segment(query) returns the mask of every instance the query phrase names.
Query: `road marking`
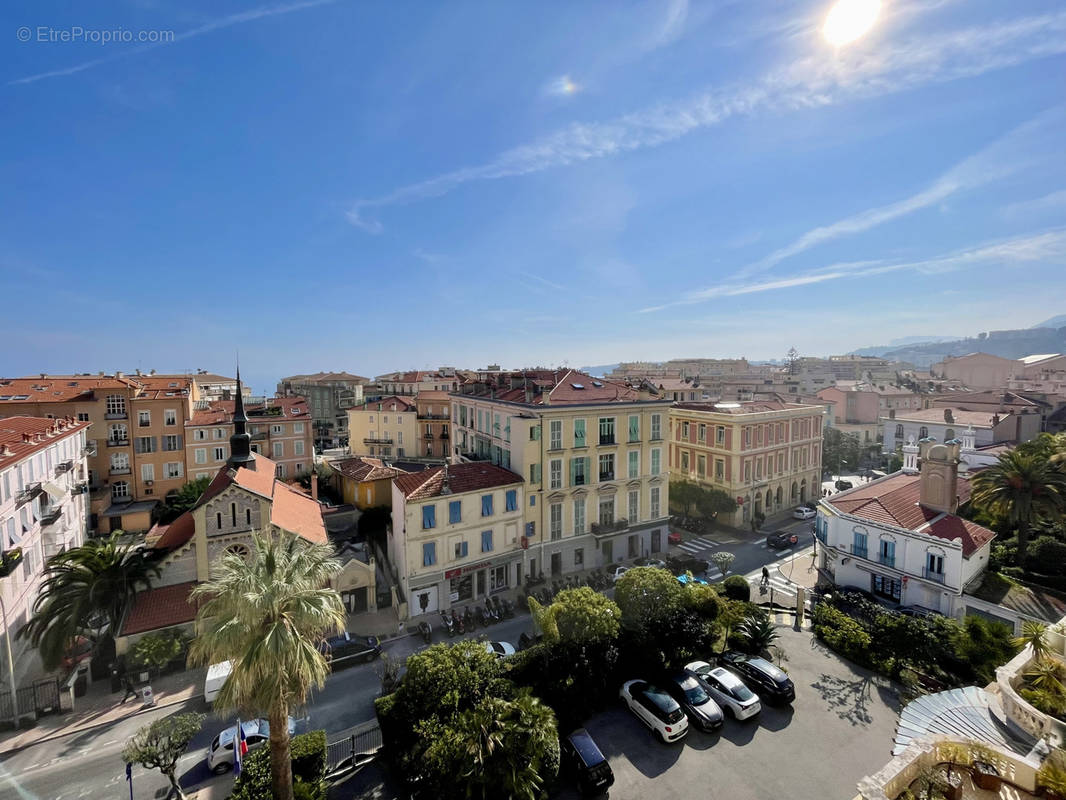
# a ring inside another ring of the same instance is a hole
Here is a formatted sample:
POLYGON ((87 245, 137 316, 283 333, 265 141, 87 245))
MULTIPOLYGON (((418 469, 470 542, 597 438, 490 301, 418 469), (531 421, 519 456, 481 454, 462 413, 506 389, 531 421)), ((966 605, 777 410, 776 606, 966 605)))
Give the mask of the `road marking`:
POLYGON ((721 547, 720 543, 703 537, 698 537, 678 545, 679 549, 691 553, 695 553, 715 547, 721 547))

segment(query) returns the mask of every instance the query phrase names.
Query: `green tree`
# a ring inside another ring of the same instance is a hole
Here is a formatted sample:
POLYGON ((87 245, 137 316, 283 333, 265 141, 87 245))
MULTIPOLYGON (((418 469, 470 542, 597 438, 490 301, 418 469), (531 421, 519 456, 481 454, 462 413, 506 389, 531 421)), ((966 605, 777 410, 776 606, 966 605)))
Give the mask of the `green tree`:
POLYGON ((695 499, 695 506, 700 515, 711 520, 721 513, 733 513, 737 508, 737 503, 734 497, 724 490, 713 487, 697 487, 699 491, 695 499))
POLYGON ((84 544, 56 555, 47 563, 40 592, 34 604, 32 617, 17 633, 18 638, 27 638, 38 651, 45 668, 50 670, 58 667, 69 646, 78 635, 85 635, 97 642, 100 638, 99 631, 102 627, 97 620, 107 620, 109 636, 116 633, 139 588, 150 586, 151 578, 159 576, 159 568, 145 549, 121 543, 119 531, 105 539, 91 539, 84 544))
POLYGON ((686 586, 683 594, 685 607, 707 620, 714 620, 720 615, 723 601, 714 587, 704 583, 689 582, 686 586))
POLYGON ((200 730, 207 715, 196 713, 188 713, 161 718, 139 729, 127 742, 120 756, 124 762, 139 764, 148 769, 157 769, 170 781, 171 787, 167 797, 173 796, 183 800, 185 796, 176 777, 177 763, 192 739, 200 730))
POLYGON ((186 483, 177 491, 168 494, 158 513, 158 518, 160 522, 165 524, 173 521, 183 513, 193 507, 207 488, 210 482, 209 478, 205 476, 186 483))
POLYGON ((549 608, 558 637, 563 641, 584 642, 592 642, 617 638, 620 626, 621 612, 618 604, 587 586, 574 589, 567 589, 559 593, 549 608))
POLYGON ((137 641, 131 649, 131 661, 134 666, 158 670, 181 654, 183 645, 180 635, 168 632, 159 633, 146 635, 137 641))
POLYGON ((1035 660, 1040 661, 1049 657, 1050 650, 1045 638, 1046 624, 1033 620, 1025 620, 1022 624, 1022 635, 1014 637, 1012 641, 1015 646, 1020 649, 1030 645, 1035 660))
POLYGON ((721 551, 711 554, 711 560, 723 575, 727 574, 730 566, 735 559, 735 554, 725 551, 721 551))
POLYGON ((615 601, 621 611, 621 622, 623 626, 632 630, 645 630, 667 615, 680 609, 684 601, 684 588, 671 573, 663 569, 647 567, 636 567, 627 571, 615 585, 615 601))
POLYGON ((1066 475, 1048 462, 1047 458, 1015 449, 1000 455, 995 464, 978 472, 973 479, 972 504, 992 514, 1002 515, 1017 529, 1018 545, 1018 564, 1025 564, 1030 527, 1041 518, 1060 518, 1066 499, 1066 475))
POLYGON ((685 480, 670 481, 669 492, 669 497, 670 503, 675 509, 679 509, 684 516, 690 516, 699 496, 699 487, 693 482, 685 480))
POLYGON ((747 653, 754 655, 767 650, 778 639, 778 635, 768 614, 761 610, 749 612, 736 627, 736 635, 740 640, 742 649, 747 653))
POLYGON ((330 545, 311 543, 284 532, 272 534, 255 533, 250 558, 229 552, 216 563, 214 577, 192 590, 191 599, 202 602, 197 618, 201 632, 191 647, 190 660, 201 665, 230 660, 233 669, 215 701, 216 708, 265 713, 269 721, 272 786, 275 800, 293 800, 291 757, 287 720, 291 709, 304 703, 311 687, 323 687, 329 668, 318 646, 326 635, 343 629, 347 615, 339 594, 327 584, 341 570, 330 545))

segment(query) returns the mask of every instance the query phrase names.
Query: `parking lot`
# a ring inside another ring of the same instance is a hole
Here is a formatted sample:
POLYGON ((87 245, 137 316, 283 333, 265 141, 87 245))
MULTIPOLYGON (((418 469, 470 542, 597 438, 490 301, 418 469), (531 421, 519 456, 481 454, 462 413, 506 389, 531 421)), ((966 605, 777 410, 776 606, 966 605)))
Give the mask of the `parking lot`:
MULTIPOLYGON (((891 683, 845 661, 820 646, 809 632, 779 626, 780 642, 786 654, 784 665, 796 685, 796 700, 791 707, 764 706, 760 716, 745 723, 727 719, 720 733, 708 735, 693 728, 680 744, 664 745, 621 704, 588 721, 586 726, 611 764, 616 776, 611 798, 680 799, 709 796, 757 800, 780 797, 818 800, 854 798, 857 780, 881 768, 889 760, 898 707, 897 694, 891 683)), ((577 792, 568 786, 556 795, 561 800, 579 798, 577 792)))

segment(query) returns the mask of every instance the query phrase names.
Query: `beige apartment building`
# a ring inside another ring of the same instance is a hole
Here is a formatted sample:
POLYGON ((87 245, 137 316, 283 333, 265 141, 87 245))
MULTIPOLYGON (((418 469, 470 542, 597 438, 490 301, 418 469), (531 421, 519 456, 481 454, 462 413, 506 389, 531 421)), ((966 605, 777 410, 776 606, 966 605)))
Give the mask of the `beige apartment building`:
POLYGON ((198 390, 192 376, 127 375, 119 371, 113 375, 44 375, 32 378, 0 379, 0 416, 74 417, 77 421, 93 423, 87 444, 90 496, 90 530, 100 532, 116 530, 147 531, 151 525, 151 513, 157 502, 186 483, 184 432, 185 422, 190 418, 198 390))
POLYGON ((798 504, 821 497, 821 448, 825 410, 824 406, 776 401, 697 403, 678 403, 669 412, 669 471, 672 479, 694 481, 706 487, 722 489, 739 501, 740 507, 731 515, 720 515, 720 521, 741 528, 760 512, 767 517, 784 513, 798 504))
POLYGON ((524 531, 524 575, 554 575, 609 565, 624 560, 666 551, 668 527, 668 476, 666 455, 669 402, 652 398, 650 392, 568 370, 502 374, 490 384, 483 382, 452 398, 452 418, 457 459, 492 462, 522 475, 525 480, 524 531))
POLYGON ((425 458, 448 458, 451 453, 451 399, 448 391, 420 391, 415 398, 419 438, 418 455, 425 458))
POLYGON ((419 454, 417 408, 411 398, 389 396, 376 401, 369 401, 358 407, 348 409, 349 446, 350 454, 358 456, 371 456, 388 459, 416 458, 419 454))
MULTIPOLYGON (((309 406, 303 397, 278 397, 245 406, 252 452, 265 456, 274 463, 277 478, 290 479, 313 470, 313 428, 309 406)), ((197 410, 185 425, 186 433, 185 461, 190 480, 214 476, 230 457, 229 440, 234 431, 233 421, 235 400, 213 402, 208 408, 197 410)))

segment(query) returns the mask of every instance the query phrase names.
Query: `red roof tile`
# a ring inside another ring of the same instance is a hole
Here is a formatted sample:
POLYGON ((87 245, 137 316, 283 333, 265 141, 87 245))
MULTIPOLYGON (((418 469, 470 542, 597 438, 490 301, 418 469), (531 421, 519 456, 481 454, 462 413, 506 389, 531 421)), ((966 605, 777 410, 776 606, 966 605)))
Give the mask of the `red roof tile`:
POLYGON ((193 581, 167 586, 157 587, 139 592, 122 626, 121 635, 125 636, 164 628, 193 621, 197 610, 189 601, 189 593, 197 584, 193 581))
MULTIPOLYGON (((515 484, 520 484, 524 481, 523 477, 511 471, 486 462, 472 462, 447 466, 448 482, 451 493, 455 494, 482 490, 515 484)), ((443 488, 445 467, 436 467, 420 472, 401 475, 395 479, 395 484, 408 500, 414 500, 440 496, 443 488)))
POLYGON ((369 457, 358 457, 340 461, 332 462, 331 467, 344 476, 357 482, 380 480, 392 478, 405 474, 407 471, 394 467, 386 466, 380 459, 369 457))
POLYGON ((372 411, 407 412, 416 411, 415 405, 407 399, 394 395, 381 398, 382 399, 375 401, 367 401, 364 405, 362 409, 372 411))
POLYGON ((0 468, 13 464, 35 453, 48 447, 55 441, 74 434, 90 426, 89 422, 76 422, 71 418, 57 419, 21 416, 0 419, 0 468))

